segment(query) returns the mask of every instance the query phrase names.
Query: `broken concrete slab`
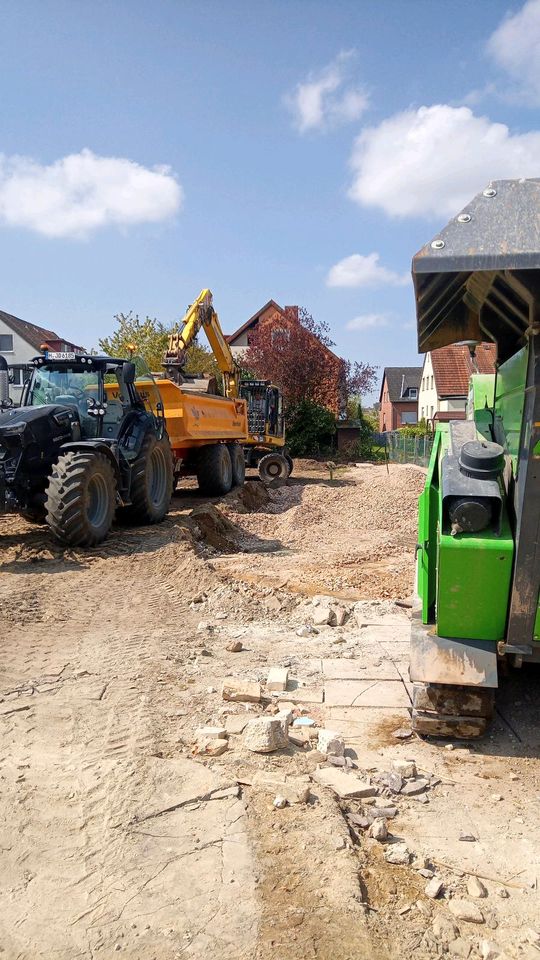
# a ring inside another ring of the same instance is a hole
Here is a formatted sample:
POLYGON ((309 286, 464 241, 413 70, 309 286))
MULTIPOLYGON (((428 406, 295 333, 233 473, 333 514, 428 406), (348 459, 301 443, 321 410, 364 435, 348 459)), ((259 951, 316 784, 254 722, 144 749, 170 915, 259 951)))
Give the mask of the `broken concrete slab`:
POLYGON ((241 681, 227 680, 223 682, 222 691, 222 696, 224 700, 236 702, 260 702, 261 696, 261 687, 260 683, 252 681, 241 681))
POLYGON ((345 707, 362 706, 405 708, 410 705, 410 700, 406 690, 401 680, 380 681, 358 680, 340 681, 326 681, 324 688, 324 701, 329 706, 341 706, 345 707))
POLYGON ((342 799, 369 797, 377 795, 377 788, 373 786, 367 781, 363 781, 353 774, 334 767, 318 768, 312 775, 314 780, 321 785, 329 788, 342 799))
POLYGON ((280 703, 284 701, 290 702, 294 704, 299 703, 323 703, 323 691, 321 687, 298 687, 291 689, 292 684, 288 683, 289 688, 278 698, 280 703))
POLYGON ((231 715, 226 717, 225 722, 225 730, 228 735, 238 735, 242 733, 250 718, 248 716, 236 715, 231 715))
POLYGON ((380 662, 380 658, 362 658, 351 660, 344 658, 335 658, 323 659, 322 664, 323 678, 331 680, 372 680, 376 679, 385 680, 400 680, 400 675, 395 665, 390 661, 380 662))

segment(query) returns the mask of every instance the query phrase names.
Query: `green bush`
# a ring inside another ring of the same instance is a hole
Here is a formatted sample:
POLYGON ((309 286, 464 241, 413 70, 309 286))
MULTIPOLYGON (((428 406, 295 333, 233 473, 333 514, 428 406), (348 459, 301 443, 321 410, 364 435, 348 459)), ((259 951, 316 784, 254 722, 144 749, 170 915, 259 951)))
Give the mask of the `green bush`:
POLYGON ((417 424, 399 428, 399 434, 408 437, 422 437, 431 433, 425 419, 421 419, 417 424))
POLYGON ((331 454, 332 442, 336 426, 336 420, 333 414, 325 407, 308 400, 304 400, 287 408, 287 443, 292 457, 315 457, 325 454, 331 454))

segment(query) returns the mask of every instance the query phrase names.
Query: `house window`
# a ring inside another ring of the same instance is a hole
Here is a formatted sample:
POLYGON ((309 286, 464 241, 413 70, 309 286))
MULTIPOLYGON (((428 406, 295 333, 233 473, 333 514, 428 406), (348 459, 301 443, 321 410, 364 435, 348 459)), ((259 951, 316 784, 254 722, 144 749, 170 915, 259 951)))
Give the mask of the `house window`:
POLYGON ((16 386, 20 386, 23 382, 23 372, 22 368, 18 367, 14 367, 10 369, 10 379, 12 384, 16 386))
POLYGON ((0 334, 0 352, 13 352, 13 334, 0 334))
POLYGON ((422 405, 421 412, 421 419, 424 419, 425 411, 425 409, 422 405))
POLYGON ((415 411, 409 412, 402 412, 401 417, 401 423, 405 425, 409 424, 413 425, 417 423, 417 415, 415 411))
POLYGON ((417 399, 418 393, 417 389, 415 388, 410 388, 409 391, 409 397, 412 399, 417 399))
POLYGON ((434 412, 434 407, 432 404, 431 409, 431 418, 433 418, 434 412))
POLYGON ((435 388, 434 387, 434 377, 432 374, 431 379, 431 389, 435 388))
POLYGON ((273 328, 271 332, 271 340, 272 344, 290 340, 290 330, 283 328, 273 328))

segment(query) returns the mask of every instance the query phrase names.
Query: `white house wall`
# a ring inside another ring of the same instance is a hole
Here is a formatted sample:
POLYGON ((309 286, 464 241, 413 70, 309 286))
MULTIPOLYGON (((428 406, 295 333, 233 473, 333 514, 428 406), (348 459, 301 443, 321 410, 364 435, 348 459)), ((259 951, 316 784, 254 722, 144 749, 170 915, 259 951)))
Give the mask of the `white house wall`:
MULTIPOLYGON (((4 356, 9 366, 29 364, 39 351, 29 344, 17 333, 2 320, 0 318, 0 335, 11 335, 13 339, 13 351, 0 351, 2 356, 4 356)), ((19 402, 22 391, 22 385, 10 384, 10 395, 15 403, 19 402)))
POLYGON ((419 420, 424 419, 431 419, 435 413, 440 409, 438 405, 438 400, 431 360, 431 353, 426 353, 420 386, 418 405, 418 414, 419 420))

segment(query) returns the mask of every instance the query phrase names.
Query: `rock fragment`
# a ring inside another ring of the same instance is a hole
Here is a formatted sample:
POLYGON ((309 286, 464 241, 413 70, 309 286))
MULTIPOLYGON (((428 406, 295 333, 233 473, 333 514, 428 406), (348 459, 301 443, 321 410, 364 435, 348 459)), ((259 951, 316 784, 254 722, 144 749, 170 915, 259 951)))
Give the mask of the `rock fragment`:
POLYGON ((225 724, 225 729, 227 734, 238 735, 242 733, 248 721, 248 716, 236 715, 231 715, 226 717, 225 724))
POLYGON ((288 669, 286 668, 272 667, 268 674, 266 686, 269 691, 276 691, 281 692, 286 690, 288 679, 288 669))
POLYGON ((379 842, 383 842, 387 840, 388 836, 388 831, 385 818, 378 817, 373 820, 369 829, 369 834, 371 837, 379 842))
POLYGON ((449 943, 448 948, 449 953, 463 960, 467 960, 471 952, 472 945, 459 936, 453 942, 449 943))
POLYGON ((241 640, 233 640, 226 646, 226 650, 230 652, 240 652, 244 649, 241 640))
POLYGON ((283 808, 287 806, 287 802, 286 798, 280 795, 277 795, 274 800, 273 802, 273 806, 279 809, 283 808))
POLYGON ((433 934, 437 940, 447 944, 456 939, 459 935, 459 929, 452 919, 449 918, 443 914, 437 914, 433 920, 432 929, 433 934))
POLYGON ((281 720, 277 717, 258 717, 249 721, 244 732, 244 744, 251 752, 268 753, 281 749, 288 745, 288 738, 281 720))
POLYGON ((207 739, 226 739, 226 731, 225 727, 209 726, 205 726, 197 730, 197 737, 207 739))
POLYGON ((470 876, 467 881, 467 891, 468 895, 474 898, 483 898, 487 897, 488 893, 487 889, 480 879, 474 876, 470 876))
POLYGON ((397 759, 393 759, 391 763, 392 770, 397 773, 403 778, 415 778, 417 775, 417 770, 415 762, 413 760, 397 759))
POLYGON ((260 702, 261 698, 261 687, 258 682, 244 681, 246 682, 224 681, 222 688, 222 696, 224 700, 236 702, 260 702))
POLYGON ((384 854, 385 860, 389 863, 399 865, 408 865, 410 862, 411 856, 410 852, 404 843, 396 843, 387 847, 384 854))
POLYGON ((210 739, 203 741, 199 745, 199 753, 207 756, 216 757, 227 751, 228 747, 228 741, 225 739, 210 739))
POLYGON ((453 898, 448 905, 450 912, 458 919, 473 923, 480 924, 485 922, 484 917, 477 905, 472 902, 462 898, 453 898))
POLYGON ((330 755, 342 757, 344 755, 345 745, 344 739, 337 733, 333 731, 325 729, 321 729, 318 734, 317 749, 322 753, 326 755, 330 755))
POLYGON ((431 899, 437 899, 441 893, 443 889, 444 885, 442 880, 435 876, 428 883, 425 888, 425 894, 431 899))
POLYGON ((393 731, 392 735, 397 739, 401 740, 405 740, 409 739, 413 736, 413 732, 412 728, 406 727, 401 727, 393 731))
POLYGON ((300 637, 306 638, 316 634, 319 632, 310 624, 302 624, 296 631, 296 635, 300 637))
POLYGON ((377 795, 377 788, 367 782, 361 781, 356 775, 346 773, 342 770, 331 767, 324 767, 316 770, 313 775, 313 779, 318 783, 331 789, 342 799, 368 797, 377 795))
POLYGON ((402 787, 400 794, 406 796, 414 796, 422 793, 429 787, 429 782, 423 778, 416 778, 416 779, 407 781, 402 787))
POLYGON ((320 626, 329 625, 332 617, 332 612, 328 606, 320 606, 315 608, 312 617, 314 626, 320 626))

